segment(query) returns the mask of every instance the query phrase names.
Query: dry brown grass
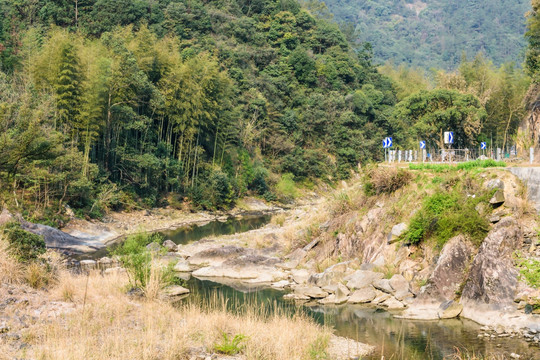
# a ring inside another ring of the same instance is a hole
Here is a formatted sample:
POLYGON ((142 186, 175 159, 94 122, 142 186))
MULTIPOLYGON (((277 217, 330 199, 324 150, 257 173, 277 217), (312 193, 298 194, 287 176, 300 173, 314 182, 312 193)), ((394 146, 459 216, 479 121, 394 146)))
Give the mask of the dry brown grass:
POLYGON ((95 271, 86 276, 76 276, 65 273, 60 276, 57 285, 50 292, 51 300, 64 300, 68 288, 71 300, 77 304, 75 312, 58 317, 50 322, 31 329, 32 334, 25 334, 30 340, 31 346, 26 355, 38 359, 187 359, 191 348, 203 347, 211 352, 215 345, 222 341, 223 333, 233 336, 240 334, 245 335, 243 354, 249 359, 268 359, 283 360, 308 359, 311 345, 330 335, 329 331, 300 316, 287 316, 280 314, 273 316, 261 313, 256 304, 249 306, 240 314, 235 315, 225 310, 227 300, 208 301, 204 303, 194 301, 175 307, 171 303, 139 298, 131 298, 123 292, 128 281, 124 273, 103 276, 95 271))
POLYGON ((366 175, 367 181, 365 182, 365 186, 369 186, 374 194, 391 193, 407 185, 411 181, 412 177, 411 173, 407 170, 401 169, 394 167, 374 167, 366 170, 366 175))
POLYGON ((22 265, 10 254, 7 241, 4 240, 0 233, 0 283, 7 283, 16 284, 20 283, 24 281, 24 274, 22 265))

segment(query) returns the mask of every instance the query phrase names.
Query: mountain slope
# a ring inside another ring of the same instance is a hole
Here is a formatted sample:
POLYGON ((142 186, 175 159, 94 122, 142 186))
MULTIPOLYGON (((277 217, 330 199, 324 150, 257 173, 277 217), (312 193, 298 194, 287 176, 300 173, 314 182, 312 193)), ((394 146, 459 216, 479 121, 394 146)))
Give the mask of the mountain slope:
POLYGON ((402 63, 427 68, 434 67, 453 69, 459 63, 463 51, 470 57, 481 51, 496 64, 512 61, 520 64, 523 59, 525 24, 525 13, 531 9, 530 0, 492 0, 488 1, 472 0, 380 0, 376 1, 366 0, 323 0, 338 21, 351 23, 355 25, 361 40, 373 43, 375 59, 379 61, 393 60, 397 65, 402 63))

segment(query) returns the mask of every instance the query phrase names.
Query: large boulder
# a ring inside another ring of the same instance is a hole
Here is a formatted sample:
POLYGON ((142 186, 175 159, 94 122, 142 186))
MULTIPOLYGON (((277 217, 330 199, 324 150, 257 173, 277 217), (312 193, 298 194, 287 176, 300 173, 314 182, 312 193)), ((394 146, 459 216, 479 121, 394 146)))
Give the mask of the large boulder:
POLYGON ((338 263, 328 268, 322 273, 312 275, 307 282, 317 285, 317 286, 322 287, 341 282, 345 276, 350 275, 354 270, 348 267, 351 263, 351 260, 346 262, 338 263))
POLYGON ((400 300, 404 300, 405 298, 412 297, 412 292, 411 294, 410 289, 409 282, 403 277, 405 276, 398 274, 396 274, 392 276, 392 277, 389 281, 390 286, 395 290, 394 295, 396 299, 400 300))
POLYGON ((390 234, 388 236, 387 240, 389 244, 396 242, 399 238, 408 228, 407 224, 405 223, 399 223, 401 224, 394 225, 391 230, 390 234))
POLYGON ((500 190, 496 190, 496 191, 490 200, 490 204, 497 206, 505 202, 504 190, 498 189, 500 190))
POLYGON ((303 295, 308 297, 318 299, 327 297, 329 294, 320 288, 316 286, 298 286, 294 288, 294 290, 295 294, 299 295, 303 295))
POLYGON ((365 288, 371 285, 376 281, 381 279, 385 276, 382 273, 364 270, 357 270, 357 271, 345 277, 346 284, 349 289, 360 289, 365 288))
POLYGON ((165 247, 166 248, 168 252, 176 252, 177 250, 177 244, 176 244, 171 240, 165 240, 163 243, 163 247, 165 247))
POLYGON ((106 246, 103 243, 97 239, 91 238, 84 238, 76 237, 55 228, 46 225, 30 223, 30 222, 22 220, 21 223, 21 228, 32 233, 43 236, 45 242, 47 247, 64 251, 74 254, 78 254, 98 250, 106 246))
POLYGON ((380 306, 382 306, 390 310, 396 310, 403 309, 407 306, 400 301, 393 297, 390 297, 384 301, 380 303, 380 306))
POLYGON ((193 266, 200 266, 207 265, 216 266, 220 265, 228 259, 235 258, 251 253, 242 247, 231 245, 226 245, 224 246, 218 246, 209 248, 198 252, 192 256, 188 260, 189 264, 193 266))
POLYGON ((508 305, 512 303, 516 294, 518 283, 518 272, 514 266, 512 256, 515 250, 518 249, 522 240, 522 232, 516 220, 511 217, 507 217, 501 220, 490 232, 482 244, 470 268, 468 280, 462 292, 462 303, 467 304, 475 303, 478 304, 489 304, 498 307, 508 305))
POLYGON ((459 316, 463 309, 463 305, 452 300, 448 300, 448 301, 443 302, 440 306, 437 312, 439 319, 450 319, 459 316))
POLYGON ((437 261, 436 267, 427 282, 426 286, 419 297, 423 299, 430 299, 438 301, 450 300, 454 298, 460 286, 466 278, 466 271, 472 261, 475 249, 471 243, 465 239, 464 235, 458 235, 447 242, 444 246, 437 261))
POLYGON ((361 289, 355 291, 349 296, 348 303, 354 304, 363 303, 368 303, 375 299, 377 295, 377 293, 372 286, 361 289))

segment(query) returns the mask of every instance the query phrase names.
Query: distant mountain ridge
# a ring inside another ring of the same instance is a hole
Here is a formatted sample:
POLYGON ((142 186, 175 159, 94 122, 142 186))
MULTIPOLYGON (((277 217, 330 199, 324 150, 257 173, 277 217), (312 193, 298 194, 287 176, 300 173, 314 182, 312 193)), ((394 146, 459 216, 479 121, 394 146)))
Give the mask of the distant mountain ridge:
POLYGON ((470 0, 324 0, 328 8, 335 16, 335 21, 352 23, 358 32, 361 41, 370 42, 373 46, 375 59, 380 62, 392 59, 397 64, 405 64, 426 68, 435 67, 453 70, 460 61, 464 51, 469 58, 481 51, 497 65, 511 61, 522 64, 526 43, 524 36, 526 24, 525 13, 531 10, 530 0, 492 0, 488 1, 470 0))

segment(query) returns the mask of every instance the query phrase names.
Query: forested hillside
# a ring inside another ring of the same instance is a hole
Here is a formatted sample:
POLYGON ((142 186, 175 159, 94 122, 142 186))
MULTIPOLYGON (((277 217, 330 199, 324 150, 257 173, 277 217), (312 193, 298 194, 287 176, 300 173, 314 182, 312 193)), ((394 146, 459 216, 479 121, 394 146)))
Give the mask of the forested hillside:
POLYGON ((389 130, 388 118, 395 101, 394 90, 387 78, 380 75, 370 63, 369 53, 353 51, 337 25, 321 19, 300 8, 296 1, 261 0, 257 1, 141 0, 22 1, 0 0, 0 129, 0 184, 3 203, 39 220, 61 217, 67 204, 81 214, 99 216, 109 209, 174 204, 190 199, 195 205, 207 208, 229 207, 239 197, 251 192, 269 199, 287 198, 292 181, 344 178, 358 162, 381 156, 379 141, 389 130))
POLYGON ((507 62, 514 61, 519 64, 523 61, 523 55, 526 42, 523 36, 525 32, 525 13, 531 9, 530 0, 396 0, 324 0, 338 22, 352 23, 356 27, 360 41, 372 43, 376 61, 381 62, 391 59, 397 64, 406 64, 427 69, 431 67, 450 69, 454 69, 460 61, 463 51, 471 58, 481 51, 497 65, 507 62))

